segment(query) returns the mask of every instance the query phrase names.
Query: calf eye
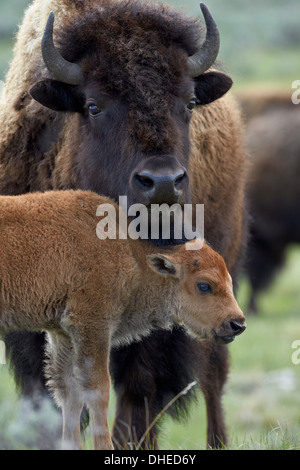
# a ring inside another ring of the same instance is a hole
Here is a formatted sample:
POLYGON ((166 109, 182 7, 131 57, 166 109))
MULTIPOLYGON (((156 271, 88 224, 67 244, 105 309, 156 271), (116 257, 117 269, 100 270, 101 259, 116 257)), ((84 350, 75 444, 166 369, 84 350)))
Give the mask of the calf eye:
POLYGON ((187 105, 187 109, 191 112, 192 112, 196 104, 196 98, 192 98, 187 105))
POLYGON ((103 109, 98 106, 99 105, 94 104, 90 104, 88 107, 89 113, 92 117, 95 117, 103 113, 103 109))
POLYGON ((197 287, 200 292, 205 294, 209 294, 212 293, 212 289, 210 285, 209 284, 204 282, 201 282, 197 284, 197 287))

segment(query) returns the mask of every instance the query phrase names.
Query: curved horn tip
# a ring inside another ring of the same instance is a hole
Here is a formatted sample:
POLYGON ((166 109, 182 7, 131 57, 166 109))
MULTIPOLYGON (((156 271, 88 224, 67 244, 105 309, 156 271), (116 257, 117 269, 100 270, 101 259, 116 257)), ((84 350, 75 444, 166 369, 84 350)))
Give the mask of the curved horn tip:
POLYGON ((83 81, 83 77, 81 69, 79 65, 75 63, 71 63, 64 59, 55 47, 53 40, 53 25, 55 16, 53 10, 49 14, 47 23, 44 32, 41 44, 42 54, 43 59, 46 66, 48 70, 53 76, 57 80, 67 84, 74 85, 80 85, 83 81))
POLYGON ((202 12, 207 11, 208 11, 208 9, 205 3, 201 2, 200 5, 200 9, 201 7, 202 12))
POLYGON ((214 19, 209 10, 205 4, 201 2, 200 7, 202 11, 206 26, 206 36, 204 42, 198 52, 189 58, 188 63, 189 63, 190 73, 191 77, 194 78, 202 74, 210 68, 216 59, 219 51, 220 43, 220 36, 218 28, 214 19))
POLYGON ((209 9, 206 5, 206 4, 201 2, 200 5, 200 7, 204 17, 211 17, 209 18, 213 19, 212 15, 209 9))
POLYGON ((206 5, 207 4, 205 4, 201 2, 200 5, 201 10, 204 17, 206 24, 209 20, 210 24, 211 22, 217 31, 218 29, 217 25, 210 11, 206 5))
POLYGON ((55 17, 54 11, 50 11, 49 15, 48 16, 47 23, 46 27, 49 28, 47 27, 51 27, 53 28, 54 21, 55 17))
POLYGON ((50 11, 45 27, 43 36, 42 41, 46 41, 48 38, 50 34, 52 38, 53 32, 53 31, 55 15, 53 11, 50 11))

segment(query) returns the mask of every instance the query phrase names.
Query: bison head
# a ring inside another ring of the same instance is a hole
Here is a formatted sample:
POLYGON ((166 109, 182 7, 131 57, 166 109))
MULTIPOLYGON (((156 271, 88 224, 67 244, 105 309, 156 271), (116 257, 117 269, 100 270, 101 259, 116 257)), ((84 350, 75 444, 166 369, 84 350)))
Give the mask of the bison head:
POLYGON ((128 195, 130 203, 189 203, 188 165, 189 155, 189 127, 194 107, 209 104, 224 95, 232 85, 231 79, 223 73, 216 71, 207 71, 215 61, 219 50, 219 35, 217 27, 207 8, 201 4, 207 31, 202 47, 198 45, 201 32, 198 20, 186 18, 166 7, 145 5, 140 2, 112 2, 108 1, 66 21, 57 35, 60 51, 54 46, 53 35, 54 12, 50 13, 42 42, 42 55, 51 78, 45 78, 34 85, 30 91, 33 98, 44 106, 59 112, 65 112, 69 127, 68 138, 68 149, 72 148, 74 163, 78 174, 79 186, 117 199, 119 195, 128 195))

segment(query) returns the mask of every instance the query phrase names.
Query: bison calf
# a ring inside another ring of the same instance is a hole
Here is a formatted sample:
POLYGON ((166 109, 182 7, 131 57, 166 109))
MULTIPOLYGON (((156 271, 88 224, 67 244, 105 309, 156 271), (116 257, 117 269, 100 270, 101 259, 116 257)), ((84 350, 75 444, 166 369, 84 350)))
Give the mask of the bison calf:
POLYGON ((72 191, 58 191, 0 198, 0 331, 4 333, 17 330, 47 331, 47 359, 45 371, 48 379, 48 385, 63 413, 63 446, 69 448, 80 448, 80 416, 84 403, 88 406, 91 416, 94 445, 96 449, 112 449, 107 417, 110 386, 109 353, 111 348, 138 340, 147 335, 155 328, 169 328, 175 323, 182 323, 192 335, 202 339, 207 338, 227 343, 245 329, 244 317, 234 298, 231 279, 222 258, 205 243, 201 250, 186 250, 185 244, 160 252, 150 243, 127 239, 101 240, 96 235, 97 218, 96 211, 100 204, 113 202, 92 192, 72 191))

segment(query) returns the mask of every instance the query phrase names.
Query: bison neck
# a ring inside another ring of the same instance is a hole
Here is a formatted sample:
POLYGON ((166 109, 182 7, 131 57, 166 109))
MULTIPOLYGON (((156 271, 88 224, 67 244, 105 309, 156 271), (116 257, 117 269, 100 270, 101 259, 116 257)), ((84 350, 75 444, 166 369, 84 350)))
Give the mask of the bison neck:
POLYGON ((112 346, 116 347, 138 341, 147 336, 155 329, 171 329, 174 325, 179 315, 180 307, 180 302, 179 297, 176 292, 176 284, 172 283, 168 280, 151 271, 152 270, 144 263, 139 265, 139 271, 133 283, 132 290, 129 300, 120 317, 112 336, 112 346))

